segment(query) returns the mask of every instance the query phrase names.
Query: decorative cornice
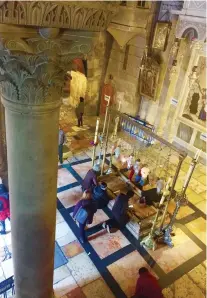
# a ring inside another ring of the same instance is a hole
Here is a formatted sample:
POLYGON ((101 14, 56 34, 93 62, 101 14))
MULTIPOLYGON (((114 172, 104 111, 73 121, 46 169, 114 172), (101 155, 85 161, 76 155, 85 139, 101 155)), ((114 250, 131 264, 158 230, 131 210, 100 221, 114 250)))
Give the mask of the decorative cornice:
POLYGON ((107 2, 101 1, 93 2, 75 1, 77 2, 61 1, 0 1, 0 23, 7 24, 34 26, 42 27, 65 28, 82 30, 93 31, 101 31, 106 30, 111 20, 116 13, 119 6, 119 2, 107 2))

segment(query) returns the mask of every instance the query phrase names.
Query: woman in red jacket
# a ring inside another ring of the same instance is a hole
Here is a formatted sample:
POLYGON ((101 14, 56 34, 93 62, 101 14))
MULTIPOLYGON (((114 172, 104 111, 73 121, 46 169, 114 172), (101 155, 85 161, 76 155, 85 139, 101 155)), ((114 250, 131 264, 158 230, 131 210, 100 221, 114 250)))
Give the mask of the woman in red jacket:
POLYGON ((139 269, 139 277, 137 281, 135 293, 134 298, 164 298, 164 296, 162 294, 162 290, 156 278, 149 272, 147 268, 143 267, 139 269))
POLYGON ((8 218, 10 221, 10 215, 9 200, 4 197, 5 196, 0 196, 0 222, 2 226, 2 231, 1 229, 0 234, 6 234, 6 229, 5 220, 8 218))

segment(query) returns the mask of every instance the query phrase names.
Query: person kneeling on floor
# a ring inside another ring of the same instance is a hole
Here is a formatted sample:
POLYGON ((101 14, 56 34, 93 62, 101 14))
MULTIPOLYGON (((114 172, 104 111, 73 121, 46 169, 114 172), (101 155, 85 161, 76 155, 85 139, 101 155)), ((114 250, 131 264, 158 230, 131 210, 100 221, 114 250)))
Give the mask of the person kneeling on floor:
POLYGON ((116 197, 114 205, 112 209, 113 218, 109 220, 107 224, 105 222, 103 225, 104 228, 107 228, 107 230, 110 234, 110 228, 122 228, 127 224, 130 219, 130 218, 127 212, 129 199, 133 197, 134 196, 134 192, 131 190, 130 190, 125 194, 121 193, 116 197))
POLYGON ((91 192, 88 190, 85 190, 81 199, 76 205, 73 212, 73 218, 79 223, 80 235, 80 239, 81 243, 83 243, 87 242, 87 236, 86 238, 85 228, 87 224, 92 224, 94 215, 97 210, 96 204, 93 202, 91 192))
POLYGON ((147 268, 143 267, 142 266, 139 270, 139 277, 137 281, 136 287, 135 294, 133 298, 164 298, 163 293, 162 295, 162 290, 156 278, 149 272, 147 268))
POLYGON ((110 198, 107 192, 107 184, 104 182, 100 182, 100 184, 96 186, 93 190, 93 199, 96 204, 97 208, 97 209, 101 209, 107 206, 110 200, 110 198))

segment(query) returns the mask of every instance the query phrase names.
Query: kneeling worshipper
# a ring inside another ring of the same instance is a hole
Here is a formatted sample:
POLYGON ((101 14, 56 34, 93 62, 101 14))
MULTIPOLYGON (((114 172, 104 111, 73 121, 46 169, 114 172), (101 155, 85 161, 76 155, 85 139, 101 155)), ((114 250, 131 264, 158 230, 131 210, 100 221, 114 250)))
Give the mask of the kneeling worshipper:
POLYGON ((111 199, 108 194, 107 191, 107 184, 104 182, 100 182, 100 184, 96 186, 93 190, 93 195, 92 193, 93 201, 96 203, 97 209, 101 209, 107 206, 108 204, 111 199))
POLYGON ((128 190, 126 194, 121 193, 116 197, 114 205, 112 209, 112 212, 113 218, 112 218, 106 223, 108 224, 104 223, 103 224, 102 226, 107 229, 107 232, 110 233, 110 228, 115 228, 120 229, 124 227, 129 222, 130 218, 127 211, 128 211, 128 205, 129 199, 133 197, 134 196, 134 192, 132 190, 128 190))
POLYGON ((92 191, 94 187, 98 185, 97 176, 99 172, 99 166, 96 164, 95 164, 92 169, 89 170, 86 175, 84 179, 83 178, 82 187, 83 191, 88 190, 92 191))

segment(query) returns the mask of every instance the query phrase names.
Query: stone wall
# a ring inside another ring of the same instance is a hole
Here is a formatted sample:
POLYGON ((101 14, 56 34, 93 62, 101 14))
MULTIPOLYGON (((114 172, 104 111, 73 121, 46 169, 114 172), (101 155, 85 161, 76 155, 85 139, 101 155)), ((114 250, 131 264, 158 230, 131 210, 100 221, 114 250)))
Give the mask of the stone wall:
POLYGON ((114 103, 117 109, 121 101, 121 111, 129 114, 135 116, 139 109, 140 100, 139 89, 139 75, 142 58, 150 37, 151 28, 156 8, 156 3, 149 1, 144 9, 137 6, 137 2, 127 2, 125 6, 121 7, 118 14, 113 18, 108 30, 114 38, 105 80, 105 84, 110 74, 113 76, 113 82, 115 90, 115 96, 114 103))
POLYGON ((136 36, 128 42, 128 43, 122 50, 114 39, 107 70, 106 79, 111 73, 112 77, 113 75, 116 94, 116 97, 120 93, 124 94, 121 104, 121 111, 129 114, 134 115, 137 113, 139 104, 138 86, 140 65, 143 54, 146 44, 146 39, 142 37, 136 36))
POLYGON ((165 102, 166 97, 170 81, 169 80, 169 69, 173 59, 170 55, 171 49, 173 45, 175 38, 175 32, 177 19, 176 18, 172 20, 172 27, 169 35, 168 44, 166 49, 165 52, 164 52, 153 50, 153 55, 155 55, 159 61, 160 63, 160 71, 158 84, 157 89, 156 99, 157 100, 153 101, 142 96, 141 101, 139 112, 139 116, 149 122, 150 124, 155 125, 155 129, 159 126, 160 116, 162 112, 163 106, 165 102))
POLYGON ((87 58, 88 75, 87 76, 88 81, 87 84, 87 89, 85 105, 87 115, 95 115, 98 113, 100 104, 101 92, 104 81, 105 74, 108 63, 109 54, 111 49, 112 42, 112 38, 109 33, 105 32, 100 32, 95 35, 93 39, 92 48, 87 58))

